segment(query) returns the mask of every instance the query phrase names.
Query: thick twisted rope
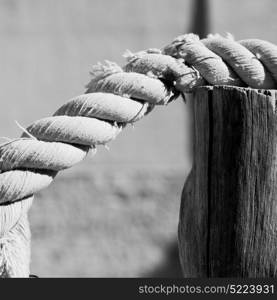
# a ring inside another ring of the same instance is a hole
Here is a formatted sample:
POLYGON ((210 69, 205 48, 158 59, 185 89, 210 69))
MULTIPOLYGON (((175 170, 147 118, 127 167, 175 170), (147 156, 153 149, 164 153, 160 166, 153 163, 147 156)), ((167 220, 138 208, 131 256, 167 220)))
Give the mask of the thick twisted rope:
POLYGON ((92 78, 87 87, 86 93, 72 99, 57 110, 52 117, 47 117, 34 122, 24 130, 22 137, 0 145, 0 276, 27 277, 29 273, 30 252, 29 248, 30 236, 27 213, 33 199, 33 194, 48 186, 59 171, 70 167, 83 160, 89 151, 96 152, 96 145, 105 145, 116 137, 127 124, 136 122, 149 113, 157 105, 164 105, 175 99, 181 94, 189 92, 198 86, 207 85, 222 85, 245 86, 261 89, 273 89, 277 87, 277 46, 265 41, 254 39, 236 42, 232 39, 218 36, 211 36, 201 41, 195 34, 188 34, 177 38, 170 44, 161 50, 153 49, 136 53, 126 52, 127 63, 123 69, 114 63, 98 64, 92 68, 92 78))

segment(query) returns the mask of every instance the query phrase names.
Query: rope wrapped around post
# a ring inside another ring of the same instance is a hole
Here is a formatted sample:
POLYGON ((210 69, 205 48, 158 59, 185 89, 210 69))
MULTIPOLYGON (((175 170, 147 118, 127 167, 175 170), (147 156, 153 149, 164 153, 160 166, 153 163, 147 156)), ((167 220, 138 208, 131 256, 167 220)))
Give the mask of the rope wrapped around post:
POLYGON ((0 277, 28 277, 30 260, 30 233, 27 214, 33 200, 33 195, 50 184, 59 171, 70 167, 83 160, 89 151, 96 153, 96 145, 105 145, 116 137, 127 124, 136 122, 153 110, 156 105, 165 105, 178 98, 179 95, 188 93, 200 86, 207 85, 226 85, 248 87, 260 89, 273 89, 277 87, 277 46, 265 41, 254 39, 235 42, 231 36, 225 38, 215 35, 202 40, 193 34, 187 34, 179 37, 161 50, 151 49, 132 54, 129 50, 125 54, 128 63, 122 68, 114 63, 108 62, 94 66, 91 73, 92 77, 85 93, 70 100, 56 111, 52 117, 47 117, 36 121, 26 128, 20 138, 14 139, 0 145, 0 277))

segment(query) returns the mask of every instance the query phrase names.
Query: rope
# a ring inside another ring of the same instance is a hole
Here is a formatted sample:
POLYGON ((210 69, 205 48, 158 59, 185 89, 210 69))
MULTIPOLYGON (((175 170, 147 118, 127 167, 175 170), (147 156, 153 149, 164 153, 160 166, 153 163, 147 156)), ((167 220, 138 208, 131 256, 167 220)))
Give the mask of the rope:
POLYGON ((220 85, 245 86, 261 89, 274 89, 277 85, 277 46, 265 41, 254 39, 245 40, 237 42, 230 37, 225 38, 215 35, 202 40, 193 34, 188 34, 179 37, 161 50, 152 49, 135 53, 128 51, 124 55, 127 61, 123 69, 116 64, 108 61, 104 64, 98 64, 92 68, 91 79, 84 94, 70 100, 56 111, 53 116, 44 118, 36 121, 26 128, 20 138, 14 139, 0 145, 0 276, 29 277, 29 248, 30 236, 27 213, 33 199, 33 194, 48 186, 59 171, 71 167, 84 159, 89 151, 96 153, 96 145, 105 145, 116 137, 127 124, 136 122, 153 110, 156 105, 165 105, 174 100, 181 94, 190 92, 198 86, 207 85, 220 85))

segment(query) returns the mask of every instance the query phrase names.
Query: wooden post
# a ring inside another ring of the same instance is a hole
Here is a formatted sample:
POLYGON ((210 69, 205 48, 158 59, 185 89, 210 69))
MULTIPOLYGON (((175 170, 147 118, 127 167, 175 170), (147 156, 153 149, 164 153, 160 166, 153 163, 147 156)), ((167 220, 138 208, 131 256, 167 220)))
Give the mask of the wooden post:
POLYGON ((190 16, 191 16, 190 26, 189 31, 185 30, 185 32, 192 32, 198 35, 201 39, 207 37, 208 33, 210 33, 210 1, 208 0, 193 0, 195 1, 191 1, 192 9, 190 16))
POLYGON ((275 104, 277 97, 277 91, 261 90, 223 86, 215 87, 202 87, 193 92, 194 114, 194 164, 183 190, 180 212, 179 229, 179 242, 180 256, 184 277, 277 277, 277 122, 275 110, 275 104))

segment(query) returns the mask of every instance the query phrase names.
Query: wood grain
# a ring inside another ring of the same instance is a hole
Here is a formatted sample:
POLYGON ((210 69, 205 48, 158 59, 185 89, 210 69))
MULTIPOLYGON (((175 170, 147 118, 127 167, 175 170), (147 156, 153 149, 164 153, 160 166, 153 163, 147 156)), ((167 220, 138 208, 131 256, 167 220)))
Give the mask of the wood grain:
POLYGON ((179 232, 179 240, 180 256, 184 277, 275 277, 277 273, 277 157, 277 141, 275 105, 277 91, 264 91, 251 89, 222 86, 199 88, 193 93, 195 122, 194 131, 194 164, 183 191, 180 211, 179 232))

